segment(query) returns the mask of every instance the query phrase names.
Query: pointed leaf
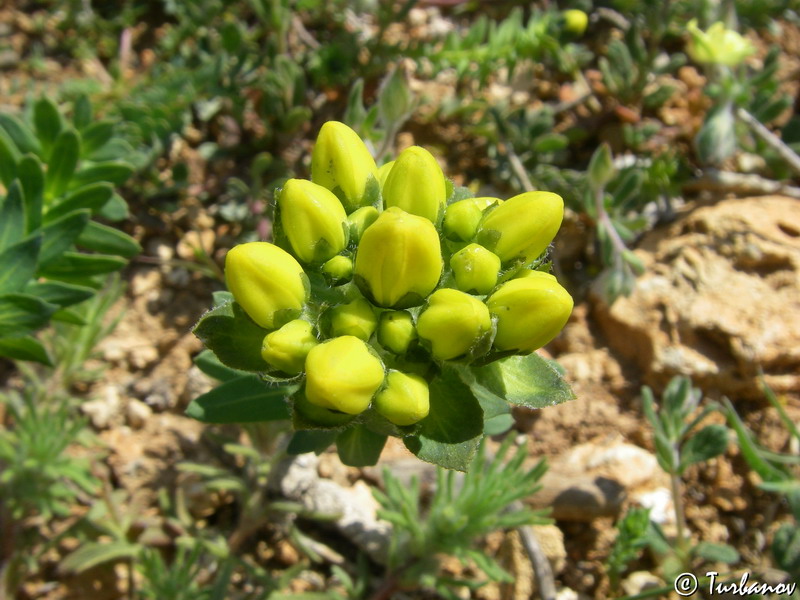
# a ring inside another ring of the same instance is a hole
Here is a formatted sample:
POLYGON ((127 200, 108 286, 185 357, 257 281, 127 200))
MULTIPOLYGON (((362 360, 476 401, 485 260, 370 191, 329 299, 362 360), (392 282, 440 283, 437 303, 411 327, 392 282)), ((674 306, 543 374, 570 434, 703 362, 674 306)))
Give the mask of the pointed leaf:
POLYGON ((6 130, 0 129, 0 180, 7 189, 16 176, 17 165, 21 157, 20 153, 16 146, 5 131, 6 130))
POLYGON ((72 192, 62 199, 56 204, 50 207, 44 218, 44 222, 47 223, 76 210, 81 209, 89 209, 95 216, 109 202, 114 194, 114 190, 113 186, 107 183, 97 183, 85 186, 72 192))
POLYGON ((70 306, 84 301, 94 296, 97 292, 91 288, 57 281, 46 281, 44 282, 32 281, 24 288, 24 293, 36 296, 52 304, 62 307, 70 306))
POLYGON ((85 249, 103 253, 117 255, 129 258, 134 256, 140 253, 142 249, 138 242, 132 237, 117 229, 92 221, 87 224, 77 239, 77 245, 85 249))
POLYGON ((62 308, 53 313, 50 320, 75 325, 82 326, 87 324, 86 319, 79 313, 74 310, 62 308))
POLYGON ((483 413, 479 403, 469 388, 460 379, 457 371, 447 366, 442 372, 430 385, 430 414, 419 423, 417 433, 404 439, 405 446, 420 459, 451 469, 466 471, 483 435, 483 413))
POLYGON ((43 345, 37 339, 30 337, 4 337, 0 339, 0 356, 16 360, 23 360, 37 362, 49 366, 54 366, 51 359, 43 345))
POLYGON ((83 544, 76 550, 65 557, 59 566, 59 570, 64 573, 74 572, 79 573, 104 563, 138 557, 140 550, 140 546, 126 541, 114 541, 106 543, 92 542, 87 542, 83 544))
POLYGON ((220 424, 231 423, 247 423, 288 419, 290 415, 286 399, 298 389, 298 385, 274 387, 269 386, 254 375, 248 375, 226 382, 193 400, 185 411, 188 416, 203 422, 220 424))
POLYGON ((205 349, 193 359, 194 364, 205 374, 222 382, 226 382, 247 375, 247 372, 233 369, 224 365, 211 350, 205 349))
POLYGON ((80 154, 80 137, 74 130, 70 129, 61 132, 55 141, 50 159, 46 176, 45 195, 50 199, 60 196, 65 190, 76 169, 80 154))
POLYGON ((362 467, 376 465, 388 437, 377 433, 360 424, 349 428, 340 433, 336 439, 338 455, 343 464, 354 467, 362 467))
POLYGON ((85 128, 81 133, 81 155, 85 157, 90 155, 94 152, 102 147, 111 140, 113 133, 115 122, 108 119, 95 122, 85 128))
POLYGON ((126 202, 122 197, 115 193, 109 200, 100 210, 98 214, 105 219, 112 222, 117 222, 127 219, 129 215, 128 206, 126 202))
POLYGON ((83 254, 69 251, 63 253, 59 259, 49 264, 39 273, 44 277, 61 280, 66 279, 72 281, 85 281, 87 277, 116 271, 124 267, 128 263, 125 259, 115 256, 95 254, 83 254))
POLYGON ((45 268, 51 263, 59 259, 64 252, 71 248, 81 233, 89 222, 90 214, 88 210, 82 209, 66 215, 44 226, 41 230, 43 238, 42 245, 39 255, 39 269, 45 268))
POLYGON ((118 185, 125 183, 133 173, 133 167, 127 163, 122 161, 107 161, 109 162, 98 163, 80 170, 74 175, 69 185, 69 189, 75 189, 93 183, 102 182, 106 182, 118 185))
POLYGON ((81 131, 92 123, 92 108, 91 103, 86 94, 83 94, 78 97, 74 104, 73 113, 73 125, 77 130, 81 131))
POLYGON ((19 336, 27 334, 47 324, 51 315, 56 311, 57 307, 33 296, 15 293, 0 296, 0 338, 10 336, 19 336))
POLYGON ((691 437, 684 443, 681 449, 681 472, 690 465, 696 463, 705 461, 720 455, 726 451, 729 440, 727 427, 719 424, 715 424, 706 426, 691 437))
POLYGON ((26 234, 30 234, 41 226, 45 176, 41 163, 36 156, 30 154, 23 157, 20 161, 17 168, 17 176, 23 189, 25 204, 25 212, 26 234))
POLYGON ((19 180, 15 180, 8 189, 8 193, 4 198, 0 199, 0 251, 20 241, 24 235, 25 229, 24 196, 19 180))
POLYGON ((730 545, 701 541, 693 549, 693 554, 706 560, 712 562, 721 562, 727 564, 733 564, 738 562, 740 558, 738 551, 730 545))
POLYGON ((228 302, 206 313, 199 321, 192 332, 211 350, 215 353, 223 364, 229 367, 246 371, 265 371, 269 368, 261 355, 261 347, 267 331, 256 325, 236 302, 228 302))
POLYGON ((15 116, 7 113, 0 113, 0 126, 4 129, 8 136, 14 143, 21 154, 32 153, 36 155, 40 155, 42 150, 41 145, 35 135, 28 126, 15 116))
POLYGON ((51 150, 58 136, 62 129, 62 119, 59 111, 55 104, 48 98, 41 98, 35 102, 33 109, 33 121, 36 133, 41 143, 43 155, 46 159, 50 156, 51 150))
POLYGON ((297 455, 312 452, 320 454, 328 448, 336 439, 339 432, 338 430, 301 430, 294 433, 288 445, 286 450, 289 455, 297 455))
POLYGON ((42 242, 41 236, 32 236, 28 238, 10 246, 0 253, 0 294, 20 291, 35 276, 37 260, 42 242))

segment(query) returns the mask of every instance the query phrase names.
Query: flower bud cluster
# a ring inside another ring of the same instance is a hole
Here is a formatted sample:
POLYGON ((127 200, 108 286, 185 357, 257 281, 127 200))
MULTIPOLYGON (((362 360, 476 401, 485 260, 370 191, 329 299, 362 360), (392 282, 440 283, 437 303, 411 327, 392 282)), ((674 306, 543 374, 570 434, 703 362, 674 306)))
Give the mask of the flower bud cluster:
POLYGON ((527 354, 550 342, 564 326, 574 305, 571 297, 553 276, 537 269, 563 218, 563 200, 550 192, 528 192, 504 201, 494 198, 466 198, 453 202, 454 191, 432 153, 416 145, 405 150, 392 162, 378 168, 361 138, 345 124, 330 121, 321 128, 312 157, 311 181, 290 178, 277 193, 274 226, 276 243, 252 242, 233 247, 226 258, 226 282, 236 301, 265 332, 261 354, 272 377, 304 378, 304 388, 295 401, 295 413, 322 427, 337 427, 370 408, 396 426, 412 426, 429 415, 428 381, 442 361, 487 362, 511 354, 527 354))

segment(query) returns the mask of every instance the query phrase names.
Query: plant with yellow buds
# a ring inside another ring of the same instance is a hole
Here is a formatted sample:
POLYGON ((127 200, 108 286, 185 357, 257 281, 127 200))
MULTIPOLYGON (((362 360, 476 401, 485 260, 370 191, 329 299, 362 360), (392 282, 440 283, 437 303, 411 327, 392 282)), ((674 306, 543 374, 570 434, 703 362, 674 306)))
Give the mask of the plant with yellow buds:
POLYGON ((228 251, 225 274, 229 291, 215 294, 215 307, 200 319, 194 330, 209 349, 197 363, 225 383, 190 403, 189 414, 208 422, 247 422, 290 418, 295 431, 290 452, 321 451, 334 441, 344 462, 355 465, 373 464, 388 436, 399 437, 418 458, 454 469, 466 469, 485 432, 498 433, 510 426, 511 405, 539 408, 571 399, 571 391, 549 363, 532 352, 555 337, 571 314, 572 298, 553 276, 542 271, 547 250, 564 215, 562 198, 549 192, 531 192, 506 199, 469 197, 468 191, 446 180, 433 154, 419 147, 408 148, 389 166, 377 170, 357 134, 341 123, 327 123, 321 131, 312 158, 312 181, 291 178, 276 194, 275 243, 244 243, 228 251))

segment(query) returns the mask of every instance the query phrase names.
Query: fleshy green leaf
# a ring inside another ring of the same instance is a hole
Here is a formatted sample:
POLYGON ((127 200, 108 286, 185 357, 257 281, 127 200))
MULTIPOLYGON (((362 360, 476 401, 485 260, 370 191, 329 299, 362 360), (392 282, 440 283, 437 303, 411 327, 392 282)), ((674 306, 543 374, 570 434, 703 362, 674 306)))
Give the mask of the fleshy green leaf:
POLYGON ((736 549, 729 545, 707 542, 704 541, 697 544, 693 550, 693 554, 712 562, 721 562, 727 564, 733 564, 739 561, 740 557, 736 549))
POLYGON ((65 309, 63 308, 58 310, 51 316, 51 320, 76 325, 81 326, 86 325, 87 321, 81 314, 71 309, 65 309))
POLYGON ((728 430, 724 425, 716 424, 709 425, 700 430, 686 441, 681 448, 681 462, 680 473, 691 464, 705 461, 725 453, 729 441, 728 430))
POLYGON ((338 455, 343 464, 355 467, 362 467, 376 465, 388 437, 377 433, 360 424, 341 431, 336 440, 338 455))
POLYGON ((287 453, 291 455, 297 455, 312 452, 319 454, 328 448, 336 439, 339 433, 338 430, 301 430, 294 433, 287 447, 287 453))
POLYGON ((115 193, 99 211, 99 215, 105 219, 112 222, 116 222, 124 220, 129 217, 128 205, 122 197, 115 193))
POLYGON ((55 205, 50 207, 44 218, 44 222, 47 223, 76 210, 83 209, 88 209, 94 214, 98 214, 101 209, 109 202, 114 194, 114 189, 112 185, 102 182, 83 187, 72 192, 55 205))
POLYGON ((462 372, 463 380, 478 394, 489 392, 513 404, 535 409, 556 405, 574 399, 574 394, 562 377, 547 361, 535 353, 524 356, 514 356, 499 360, 483 367, 474 368, 462 372))
POLYGON ((0 251, 20 241, 24 235, 25 229, 25 225, 24 200, 22 188, 18 180, 15 180, 10 186, 5 197, 0 199, 0 251))
POLYGON ((222 382, 225 382, 247 375, 247 372, 233 369, 224 365, 212 351, 206 349, 194 358, 194 364, 204 373, 209 376, 222 382))
POLYGON ((80 152, 80 137, 74 130, 68 129, 61 132, 55 140, 46 176, 45 191, 45 196, 50 199, 60 196, 66 189, 68 184, 74 173, 78 163, 80 152))
POLYGON ((430 414, 419 423, 417 433, 404 439, 405 446, 420 459, 447 468, 463 471, 467 469, 483 435, 483 412, 478 401, 468 386, 463 383, 455 369, 447 367, 430 383, 430 414))
POLYGON ((102 120, 93 123, 81 131, 81 155, 87 157, 110 141, 113 134, 114 124, 114 120, 102 120))
POLYGON ((86 249, 108 254, 112 254, 129 258, 141 253, 141 247, 135 239, 120 230, 92 221, 87 224, 79 236, 76 243, 81 247, 86 249))
POLYGON ((36 296, 50 303, 63 307, 70 306, 79 303, 88 299, 95 295, 96 291, 87 287, 56 281, 46 281, 44 282, 32 281, 24 288, 24 293, 36 296))
POLYGON ((51 315, 56 311, 57 307, 33 296, 15 293, 0 296, 0 337, 25 335, 47 324, 51 315))
POLYGON ((41 236, 32 236, 28 238, 10 246, 0 253, 0 294, 20 291, 35 276, 37 260, 42 242, 41 236))
POLYGON ((25 124, 17 117, 7 113, 0 113, 0 126, 4 129, 8 136, 14 143, 20 153, 32 153, 36 155, 40 155, 42 150, 41 145, 35 135, 26 124, 25 124))
POLYGON ((772 551, 777 566, 787 572, 795 579, 800 575, 800 530, 796 523, 785 523, 776 532, 773 540, 772 551))
POLYGON ((59 259, 47 265, 40 274, 48 278, 73 280, 82 282, 88 277, 96 275, 109 273, 123 268, 127 263, 125 259, 115 256, 95 254, 83 254, 69 251, 63 253, 59 259))
POLYGON ((62 119, 59 111, 55 104, 48 98, 41 98, 35 102, 33 109, 33 121, 36 133, 41 143, 43 154, 45 158, 49 157, 55 142, 63 126, 62 119))
POLYGON ((25 202, 26 226, 26 233, 31 233, 40 227, 42 218, 43 197, 45 178, 42 164, 36 156, 30 154, 23 157, 20 161, 17 168, 17 175, 23 190, 25 202))
POLYGON ((141 546, 124 541, 113 541, 108 543, 92 542, 87 542, 83 544, 76 550, 65 557, 59 566, 59 571, 80 573, 98 565, 108 562, 138 557, 141 546))
POLYGON ((50 223, 41 229, 43 238, 41 249, 39 253, 39 269, 43 269, 53 262, 59 259, 64 252, 71 248, 89 221, 90 215, 89 210, 83 209, 64 216, 50 223))
POLYGON ((37 362, 49 366, 54 366, 51 359, 43 345, 37 339, 30 337, 5 337, 0 339, 0 355, 15 360, 23 360, 37 362))
POLYGON ((229 302, 211 310, 203 315, 193 330, 196 336, 211 350, 215 353, 223 364, 229 367, 246 371, 265 371, 269 368, 261 355, 261 347, 267 331, 255 324, 240 306, 234 302, 229 302))
POLYGON ((285 399, 297 390, 297 386, 270 387, 254 375, 248 375, 226 382, 192 401, 186 410, 188 416, 203 422, 220 424, 258 422, 288 419, 290 415, 288 406, 285 399))
POLYGON ((16 177, 17 165, 20 159, 20 153, 16 146, 5 131, 0 128, 0 180, 7 188, 16 177))
POLYGON ((98 163, 78 171, 71 180, 69 186, 70 189, 76 189, 89 184, 101 182, 106 182, 118 185, 125 183, 133 173, 133 167, 127 163, 122 161, 107 161, 109 162, 98 163))
POLYGON ((74 104, 73 115, 73 126, 80 131, 87 127, 91 124, 93 116, 91 103, 86 95, 84 94, 78 97, 74 104))

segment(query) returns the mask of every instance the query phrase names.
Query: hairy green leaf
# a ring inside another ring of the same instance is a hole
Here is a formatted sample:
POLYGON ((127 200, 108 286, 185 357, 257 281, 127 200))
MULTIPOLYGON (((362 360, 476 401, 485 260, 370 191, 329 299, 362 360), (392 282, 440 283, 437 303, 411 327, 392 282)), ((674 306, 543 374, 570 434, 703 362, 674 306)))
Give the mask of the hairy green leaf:
POLYGON ((254 375, 247 375, 226 382, 193 400, 185 411, 187 415, 202 422, 222 424, 227 423, 246 423, 289 419, 290 413, 285 399, 297 390, 297 385, 276 387, 266 384, 254 375))
POLYGON ((355 467, 371 466, 376 464, 388 437, 377 433, 360 424, 346 429, 339 434, 336 440, 338 455, 343 464, 355 467))
POLYGON ((261 347, 267 331, 256 325, 236 302, 228 302, 204 314, 194 328, 193 332, 207 347, 215 353, 223 364, 229 367, 246 371, 265 371, 269 368, 261 355, 261 347))

